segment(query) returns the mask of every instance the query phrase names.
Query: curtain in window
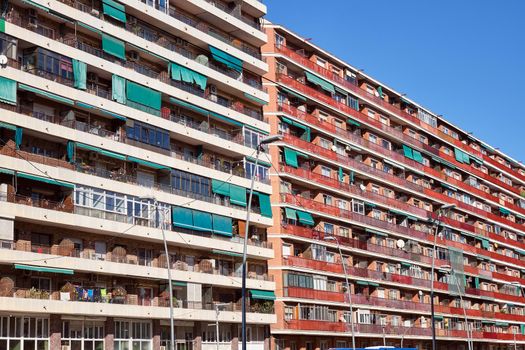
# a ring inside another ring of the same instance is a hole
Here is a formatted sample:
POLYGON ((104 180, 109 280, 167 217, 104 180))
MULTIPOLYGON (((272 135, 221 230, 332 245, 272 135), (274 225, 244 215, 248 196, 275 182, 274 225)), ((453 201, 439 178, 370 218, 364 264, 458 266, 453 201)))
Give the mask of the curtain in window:
POLYGON ((73 72, 74 80, 74 88, 85 90, 86 88, 87 66, 87 64, 78 60, 74 59, 72 59, 73 72))
POLYGON ((112 99, 117 102, 123 104, 127 103, 126 102, 126 79, 116 75, 112 75, 112 99))

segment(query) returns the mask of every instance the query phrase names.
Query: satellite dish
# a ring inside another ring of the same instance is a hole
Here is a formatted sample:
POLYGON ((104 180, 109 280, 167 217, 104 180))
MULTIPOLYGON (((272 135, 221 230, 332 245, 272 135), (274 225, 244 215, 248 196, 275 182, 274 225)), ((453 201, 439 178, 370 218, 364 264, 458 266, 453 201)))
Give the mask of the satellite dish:
POLYGON ((418 292, 419 296, 422 296, 423 294, 423 292, 421 290, 418 292))
POLYGON ((8 59, 6 55, 0 55, 0 65, 6 65, 8 63, 8 59))
POLYGON ((397 240, 396 244, 399 249, 403 249, 405 247, 405 243, 402 239, 398 239, 400 240, 397 240))
POLYGON ((332 145, 331 150, 335 152, 337 151, 337 147, 334 145, 332 145))
POLYGON ((366 187, 362 184, 359 185, 361 190, 364 191, 366 190, 366 187))

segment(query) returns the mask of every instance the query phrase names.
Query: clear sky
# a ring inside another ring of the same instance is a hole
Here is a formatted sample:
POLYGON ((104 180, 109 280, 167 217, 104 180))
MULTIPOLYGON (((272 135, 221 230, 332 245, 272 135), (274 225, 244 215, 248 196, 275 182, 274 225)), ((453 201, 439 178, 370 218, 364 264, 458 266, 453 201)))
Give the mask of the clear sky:
POLYGON ((525 161, 525 0, 263 0, 268 7, 267 18, 274 23, 283 25, 305 38, 312 38, 312 42, 396 90, 467 131, 518 160, 525 161))

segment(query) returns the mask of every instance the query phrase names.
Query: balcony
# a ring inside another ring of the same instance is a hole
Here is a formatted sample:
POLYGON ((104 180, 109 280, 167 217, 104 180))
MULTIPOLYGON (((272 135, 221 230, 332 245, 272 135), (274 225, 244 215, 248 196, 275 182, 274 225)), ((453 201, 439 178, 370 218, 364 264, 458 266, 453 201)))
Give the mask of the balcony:
MULTIPOLYGON (((446 160, 462 170, 475 175, 481 178, 496 184, 520 196, 519 190, 505 183, 494 177, 488 175, 471 166, 456 161, 455 157, 446 154, 407 135, 396 129, 372 119, 366 115, 347 106, 323 94, 286 75, 278 75, 277 80, 289 86, 318 99, 346 113, 359 120, 372 125, 377 129, 379 129, 408 143, 414 145, 446 160)), ((331 132, 337 132, 337 129, 332 125, 326 122, 313 122, 314 116, 309 117, 306 113, 301 111, 297 112, 296 108, 282 105, 278 108, 282 111, 289 112, 294 116, 305 119, 307 121, 326 129, 331 132)), ((431 171, 431 175, 446 179, 445 175, 421 164, 406 158, 400 154, 394 155, 389 151, 389 156, 422 171, 431 171)), ((355 142, 363 142, 357 141, 355 135, 350 135, 345 131, 338 133, 344 137, 350 138, 355 142)), ((386 153, 387 151, 383 148, 380 153, 386 153)), ((516 206, 515 206, 515 210, 523 210, 516 206)), ((471 187, 463 183, 461 185, 471 187)), ((497 198, 492 200, 499 201, 497 198)), ((375 149, 379 148, 376 145, 375 149)))
POLYGON ((254 28, 258 30, 261 30, 261 26, 259 21, 257 19, 257 22, 253 21, 252 21, 241 14, 240 11, 236 12, 234 7, 234 9, 230 9, 225 5, 222 2, 213 0, 204 0, 208 3, 219 9, 224 12, 240 20, 254 28))
POLYGON ((444 133, 440 130, 422 121, 418 118, 410 114, 374 95, 360 88, 355 84, 342 78, 330 71, 318 65, 314 62, 287 47, 280 45, 282 46, 275 46, 275 52, 283 55, 303 66, 338 84, 343 86, 359 96, 372 101, 376 104, 384 108, 395 115, 400 116, 421 127, 426 130, 431 134, 446 140, 455 146, 464 150, 480 158, 484 158, 480 152, 456 139, 455 139, 444 133))

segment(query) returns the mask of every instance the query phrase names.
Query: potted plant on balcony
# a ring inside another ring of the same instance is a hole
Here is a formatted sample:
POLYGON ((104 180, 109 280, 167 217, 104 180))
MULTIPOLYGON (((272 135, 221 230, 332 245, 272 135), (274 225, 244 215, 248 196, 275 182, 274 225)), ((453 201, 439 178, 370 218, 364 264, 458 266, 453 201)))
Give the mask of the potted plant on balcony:
POLYGON ((124 304, 125 298, 127 293, 125 289, 123 287, 119 286, 114 288, 113 287, 111 298, 111 303, 120 304, 124 304))

